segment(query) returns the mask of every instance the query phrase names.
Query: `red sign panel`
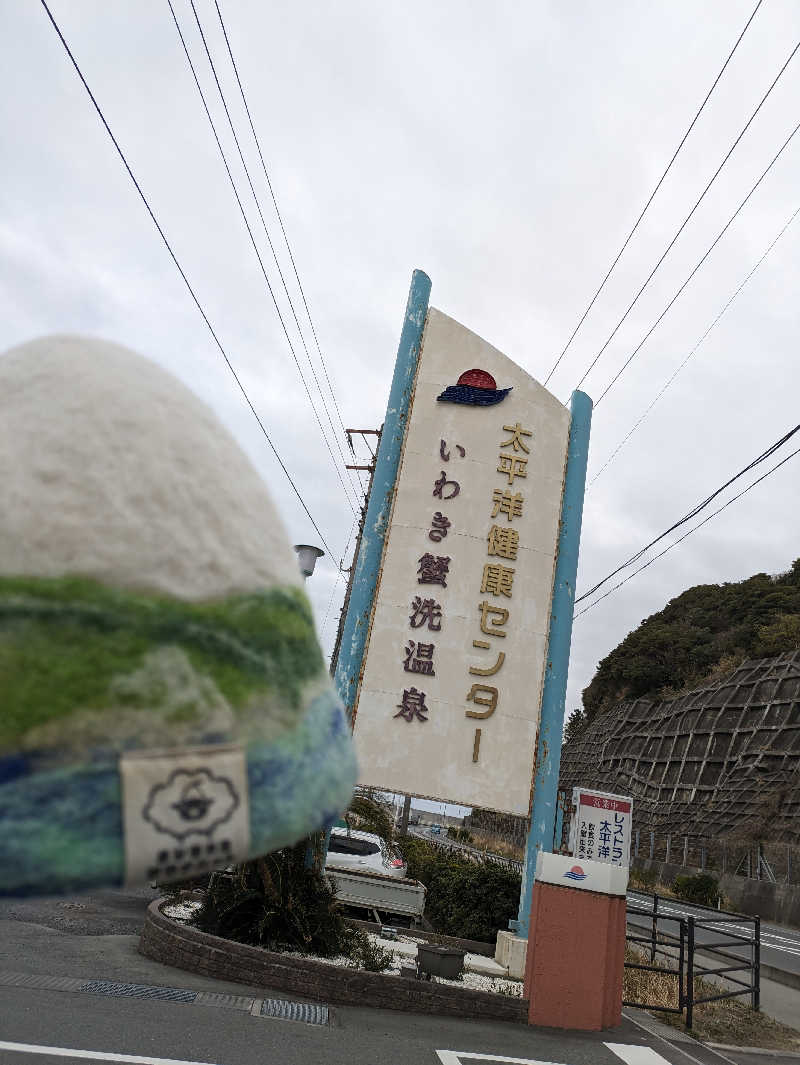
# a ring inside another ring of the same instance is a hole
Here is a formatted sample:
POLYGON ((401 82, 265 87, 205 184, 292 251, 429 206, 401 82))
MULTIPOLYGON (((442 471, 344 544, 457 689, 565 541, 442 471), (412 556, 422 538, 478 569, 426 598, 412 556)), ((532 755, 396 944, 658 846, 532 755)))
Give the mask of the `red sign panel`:
POLYGON ((631 809, 631 803, 626 801, 607 798, 595 795, 581 793, 579 801, 581 806, 586 806, 614 811, 624 813, 630 813, 631 809))

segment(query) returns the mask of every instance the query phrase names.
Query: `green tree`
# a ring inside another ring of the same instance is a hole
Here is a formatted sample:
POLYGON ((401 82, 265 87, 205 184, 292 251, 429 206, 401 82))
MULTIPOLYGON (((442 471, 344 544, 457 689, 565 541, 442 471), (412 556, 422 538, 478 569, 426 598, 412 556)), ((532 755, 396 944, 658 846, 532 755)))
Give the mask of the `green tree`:
POLYGON ((800 646, 800 614, 780 614, 771 624, 760 627, 758 631, 758 653, 765 655, 777 655, 789 650, 800 646))
POLYGON ((567 744, 579 738, 588 723, 587 717, 580 708, 575 708, 570 712, 564 731, 563 742, 567 744))
POLYGON ((691 587, 668 603, 663 609, 645 620, 600 662, 592 680, 582 694, 587 722, 623 701, 638 698, 658 699, 700 686, 723 664, 734 667, 744 659, 776 655, 800 647, 800 558, 787 572, 773 576, 761 572, 740 582, 691 587))

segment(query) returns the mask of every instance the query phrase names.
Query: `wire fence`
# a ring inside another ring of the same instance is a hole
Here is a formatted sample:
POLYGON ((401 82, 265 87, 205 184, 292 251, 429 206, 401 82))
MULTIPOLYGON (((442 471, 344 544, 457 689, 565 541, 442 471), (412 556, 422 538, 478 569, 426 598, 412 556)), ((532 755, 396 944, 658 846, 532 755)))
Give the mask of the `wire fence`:
POLYGON ((710 873, 718 877, 726 874, 775 883, 800 884, 800 848, 790 844, 750 841, 723 841, 706 837, 675 833, 658 833, 652 830, 635 829, 632 842, 632 861, 648 860, 710 873))

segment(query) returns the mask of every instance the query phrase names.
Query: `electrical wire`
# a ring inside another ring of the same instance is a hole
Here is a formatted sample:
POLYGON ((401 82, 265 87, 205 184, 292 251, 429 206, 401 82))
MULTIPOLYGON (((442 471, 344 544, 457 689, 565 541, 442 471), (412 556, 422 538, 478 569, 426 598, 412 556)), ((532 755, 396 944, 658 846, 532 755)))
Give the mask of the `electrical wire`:
POLYGON ((619 443, 590 481, 589 488, 593 485, 627 442, 634 434, 657 403, 716 326, 779 241, 788 230, 800 211, 798 206, 777 235, 773 239, 762 255, 727 301, 692 349, 667 380, 646 409, 619 443))
POLYGON ((103 113, 46 1, 39 0, 45 11, 120 158, 134 186, 186 287, 194 303, 201 315, 217 347, 279 464, 313 527, 327 551, 332 553, 320 529, 309 510, 293 479, 251 401, 244 387, 171 246, 124 154, 103 113))
POLYGON ((667 304, 655 321, 601 394, 594 405, 596 409, 627 368, 699 270, 735 219, 756 191, 769 172, 800 129, 800 122, 794 128, 776 154, 754 184, 698 262, 667 304))
POLYGON ((585 593, 574 600, 576 604, 592 595, 617 574, 636 562, 655 545, 671 533, 695 517, 734 482, 751 471, 769 458, 796 434, 800 431, 800 423, 791 429, 742 469, 667 529, 614 570, 585 593))
POLYGON ((230 183, 268 290, 279 319, 293 359, 316 420, 351 510, 355 514, 356 510, 340 471, 301 368, 262 258, 256 242, 218 134, 173 6, 172 0, 166 0, 169 8, 197 89, 199 94, 230 183))
POLYGON ((326 634, 328 621, 334 598, 337 589, 342 575, 341 569, 338 569, 328 602, 323 622, 320 631, 320 642, 322 643, 326 634))
POLYGON ((546 378, 543 384, 546 386, 571 344, 602 291, 642 220, 649 207, 667 176, 673 164, 699 118, 755 16, 763 1, 759 0, 733 46, 672 156, 604 277, 546 378))
POLYGON ((729 506, 744 496, 753 488, 768 477, 792 458, 800 454, 800 449, 796 449, 739 493, 733 497, 670 545, 587 606, 574 617, 574 621, 591 609, 604 599, 645 569, 661 558, 729 506))
MULTIPOLYGON (((287 300, 310 368, 346 475, 347 475, 357 508, 358 496, 352 473, 346 469, 346 462, 337 430, 335 428, 309 352, 305 337, 302 329, 274 246, 266 223, 260 201, 253 184, 227 102, 194 0, 189 0, 203 45, 249 187, 287 300)), ((329 449, 329 445, 298 363, 281 314, 273 294, 273 299, 299 372, 319 425, 329 449)), ((203 95, 199 83, 195 78, 202 99, 203 95)), ((188 52, 184 43, 184 49, 189 59, 188 52)), ((351 501, 351 510, 355 511, 351 501)), ((172 3, 168 0, 171 11, 172 3)), ((173 9, 173 17, 177 23, 173 9)))
POLYGON ((342 432, 346 431, 337 399, 329 376, 326 362, 319 341, 288 237, 266 165, 260 142, 254 124, 241 79, 218 0, 214 1, 228 53, 257 150, 265 178, 291 263, 323 370, 342 432))
POLYGON ((320 631, 320 642, 323 642, 327 627, 329 617, 334 598, 339 582, 342 577, 344 572, 343 565, 346 559, 354 531, 358 520, 354 520, 351 526, 341 560, 337 569, 337 573, 335 581, 332 588, 323 622, 320 631))
POLYGON ((738 135, 690 211, 658 260, 648 276, 577 384, 575 389, 578 389, 606 350, 609 345, 674 245, 699 206, 775 87, 790 63, 800 48, 800 41, 798 41, 784 63, 773 81, 738 135))

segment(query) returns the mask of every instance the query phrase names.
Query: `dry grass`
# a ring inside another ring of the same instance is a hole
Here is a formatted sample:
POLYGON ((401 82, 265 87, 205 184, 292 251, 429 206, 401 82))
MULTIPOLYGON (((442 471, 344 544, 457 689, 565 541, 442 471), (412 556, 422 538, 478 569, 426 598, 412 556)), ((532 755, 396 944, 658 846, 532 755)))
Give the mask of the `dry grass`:
MULTIPOLYGON (((663 971, 656 972, 644 970, 625 968, 623 982, 623 999, 627 1001, 647 1003, 664 1007, 678 1007, 678 981, 676 976, 663 971)), ((625 962, 638 964, 650 964, 649 954, 628 946, 626 949, 625 962)), ((657 961, 660 970, 665 969, 657 961)))
MULTIPOLYGON (((695 1005, 693 1013, 693 1026, 689 1033, 703 1041, 742 1046, 754 1046, 767 1049, 800 1050, 800 1031, 753 1010, 744 996, 695 1005)), ((684 1015, 661 1012, 653 1007, 677 1007, 678 987, 677 977, 666 972, 653 972, 625 968, 622 997, 627 1001, 649 1003, 654 1016, 676 1028, 687 1032, 684 1015)), ((697 978, 695 982, 695 996, 704 997, 720 993, 719 985, 697 978)), ((625 961, 649 965, 649 954, 627 946, 625 961)), ((656 961, 658 968, 666 968, 656 961)))
POLYGON ((512 843, 498 836, 478 831, 472 831, 473 845, 483 850, 509 858, 522 861, 524 857, 524 845, 512 843))
POLYGON ((635 868, 631 868, 629 879, 629 886, 632 890, 651 894, 656 893, 661 896, 669 898, 677 898, 671 885, 655 880, 655 878, 648 874, 648 871, 635 868))
MULTIPOLYGON (((753 1046, 769 1049, 800 1051, 800 1031, 772 1019, 762 1012, 755 1012, 746 1002, 746 998, 733 998, 695 1006, 692 1034, 703 1041, 742 1046, 753 1046)), ((712 994, 719 990, 703 981, 697 981, 706 989, 697 994, 712 994)), ((677 1023, 677 1017, 674 1022, 678 1028, 686 1028, 681 1021, 677 1023)))

